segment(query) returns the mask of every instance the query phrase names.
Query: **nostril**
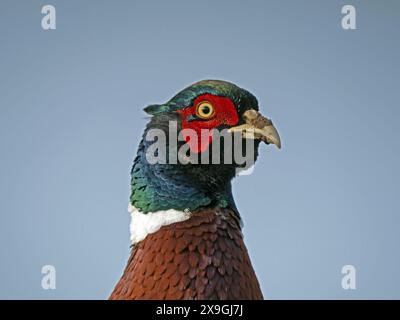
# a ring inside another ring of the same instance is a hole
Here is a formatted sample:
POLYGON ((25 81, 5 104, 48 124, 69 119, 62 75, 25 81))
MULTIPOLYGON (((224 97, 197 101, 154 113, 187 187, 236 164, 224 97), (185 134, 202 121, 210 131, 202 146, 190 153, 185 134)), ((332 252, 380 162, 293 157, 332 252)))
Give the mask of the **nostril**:
POLYGON ((243 116, 244 118, 250 120, 255 119, 257 118, 259 114, 256 110, 252 109, 248 110, 243 114, 243 116))
POLYGON ((249 110, 247 110, 243 115, 243 117, 246 121, 249 125, 250 124, 255 127, 261 129, 267 126, 268 126, 272 125, 272 121, 267 118, 263 116, 257 111, 253 109, 249 110))

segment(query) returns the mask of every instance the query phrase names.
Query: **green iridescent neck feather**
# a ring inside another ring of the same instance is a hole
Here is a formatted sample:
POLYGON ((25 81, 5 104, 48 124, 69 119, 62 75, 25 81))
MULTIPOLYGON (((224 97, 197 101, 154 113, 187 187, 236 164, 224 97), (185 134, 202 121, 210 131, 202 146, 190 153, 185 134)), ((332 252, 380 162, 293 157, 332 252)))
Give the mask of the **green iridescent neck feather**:
POLYGON ((231 189, 231 180, 235 174, 235 167, 231 165, 195 164, 158 164, 150 164, 146 157, 146 152, 152 141, 148 142, 145 138, 148 131, 152 128, 162 128, 166 122, 164 118, 160 124, 160 117, 153 117, 146 129, 139 147, 131 172, 131 204, 144 213, 173 209, 182 211, 187 210, 193 211, 202 207, 229 207, 236 210, 231 189))

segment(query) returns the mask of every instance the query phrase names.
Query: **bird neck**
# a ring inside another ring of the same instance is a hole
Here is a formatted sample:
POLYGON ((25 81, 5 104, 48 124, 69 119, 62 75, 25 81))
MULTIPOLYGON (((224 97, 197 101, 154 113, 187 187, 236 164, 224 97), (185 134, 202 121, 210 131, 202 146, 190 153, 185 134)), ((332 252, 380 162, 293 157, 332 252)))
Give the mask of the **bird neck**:
POLYGON ((139 146, 138 152, 131 171, 131 192, 130 203, 135 207, 144 213, 173 209, 182 211, 187 210, 193 211, 202 207, 213 207, 230 208, 237 212, 232 193, 231 184, 231 180, 234 175, 231 168, 216 165, 192 164, 149 164, 146 158, 146 146, 143 139, 139 146))

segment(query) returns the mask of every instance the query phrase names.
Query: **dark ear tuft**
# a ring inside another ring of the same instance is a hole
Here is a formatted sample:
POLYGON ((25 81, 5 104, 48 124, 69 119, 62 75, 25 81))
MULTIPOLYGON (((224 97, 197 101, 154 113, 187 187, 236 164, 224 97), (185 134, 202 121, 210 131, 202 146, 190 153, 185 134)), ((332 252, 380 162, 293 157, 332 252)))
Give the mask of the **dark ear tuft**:
POLYGON ((147 113, 151 115, 155 115, 161 113, 166 112, 170 109, 165 105, 161 105, 153 104, 155 105, 150 105, 144 108, 143 110, 147 113))

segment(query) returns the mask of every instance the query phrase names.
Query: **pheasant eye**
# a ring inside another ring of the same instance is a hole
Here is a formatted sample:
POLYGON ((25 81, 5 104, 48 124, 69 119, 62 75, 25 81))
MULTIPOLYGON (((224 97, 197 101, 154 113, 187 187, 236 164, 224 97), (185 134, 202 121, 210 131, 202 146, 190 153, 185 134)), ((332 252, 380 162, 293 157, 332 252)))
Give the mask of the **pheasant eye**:
POLYGON ((209 102, 207 101, 203 101, 198 104, 196 110, 196 115, 202 119, 207 119, 211 118, 214 114, 214 109, 213 105, 209 102))

